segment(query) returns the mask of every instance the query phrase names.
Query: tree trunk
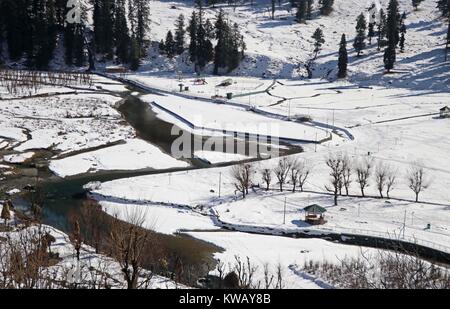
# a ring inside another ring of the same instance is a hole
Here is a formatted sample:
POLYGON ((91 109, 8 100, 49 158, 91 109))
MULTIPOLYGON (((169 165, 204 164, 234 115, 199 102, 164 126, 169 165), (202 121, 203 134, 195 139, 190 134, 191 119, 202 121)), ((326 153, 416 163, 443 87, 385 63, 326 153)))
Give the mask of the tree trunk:
POLYGON ((338 204, 338 195, 336 190, 334 197, 334 206, 337 206, 338 204))

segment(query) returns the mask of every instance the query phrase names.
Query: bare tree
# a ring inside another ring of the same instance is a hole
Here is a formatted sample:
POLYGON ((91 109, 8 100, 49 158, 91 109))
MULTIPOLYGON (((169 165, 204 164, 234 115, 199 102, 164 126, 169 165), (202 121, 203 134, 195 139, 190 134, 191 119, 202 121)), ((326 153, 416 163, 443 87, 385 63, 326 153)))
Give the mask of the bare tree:
POLYGON ((11 218, 10 208, 11 203, 10 200, 6 200, 3 204, 3 205, 1 213, 0 218, 4 220, 4 224, 6 225, 8 220, 12 219, 11 218))
POLYGON ((388 172, 388 168, 383 162, 379 162, 375 170, 375 177, 377 189, 379 193, 381 198, 383 198, 383 192, 388 182, 388 178, 389 174, 388 172))
POLYGON ((289 172, 291 168, 291 162, 286 157, 282 157, 279 161, 277 166, 275 167, 274 172, 278 180, 279 185, 280 187, 280 191, 283 192, 283 186, 288 176, 289 172))
POLYGON ((330 153, 326 159, 326 164, 330 169, 330 186, 325 186, 326 190, 333 193, 334 197, 334 205, 337 206, 338 204, 338 197, 341 187, 342 189, 343 177, 343 158, 342 154, 332 154, 330 153))
POLYGON ((372 167, 373 163, 371 158, 367 157, 361 161, 358 161, 356 164, 355 170, 357 177, 357 183, 359 184, 361 192, 362 197, 366 196, 365 195, 365 190, 369 185, 369 180, 371 175, 372 167))
POLYGON ((262 178, 266 185, 266 191, 268 191, 272 180, 272 172, 271 170, 266 168, 261 171, 262 178))
POLYGON ((240 164, 232 167, 231 173, 234 180, 235 189, 241 192, 243 196, 244 199, 248 193, 248 188, 250 187, 251 183, 252 166, 249 164, 240 164))
MULTIPOLYGON (((121 267, 121 271, 127 284, 127 289, 135 289, 139 287, 138 280, 141 276, 142 270, 141 266, 143 262, 146 251, 150 242, 150 233, 143 228, 143 225, 145 221, 145 213, 136 210, 135 212, 126 214, 125 223, 118 220, 113 220, 110 232, 110 237, 111 247, 113 257, 117 260, 121 267)), ((146 281, 146 282, 150 280, 150 276, 146 281)))
POLYGON ((303 192, 304 190, 304 186, 307 180, 311 174, 312 172, 312 166, 309 161, 305 160, 298 162, 298 183, 301 191, 303 192))
POLYGON ((290 173, 290 177, 292 185, 292 192, 296 193, 295 192, 298 179, 300 168, 300 162, 297 160, 295 160, 291 162, 290 173))
POLYGON ((420 193, 429 187, 430 183, 430 182, 427 178, 426 172, 420 162, 416 162, 412 164, 407 173, 407 177, 408 187, 414 192, 415 196, 415 201, 418 202, 420 193))
POLYGON ((388 173, 386 183, 386 196, 389 200, 390 196, 390 193, 393 189, 395 185, 397 180, 397 176, 398 170, 389 166, 388 169, 387 167, 388 173))
POLYGON ((352 163, 348 154, 345 154, 343 157, 343 172, 342 179, 344 188, 345 187, 347 197, 349 195, 349 191, 352 181, 352 163))

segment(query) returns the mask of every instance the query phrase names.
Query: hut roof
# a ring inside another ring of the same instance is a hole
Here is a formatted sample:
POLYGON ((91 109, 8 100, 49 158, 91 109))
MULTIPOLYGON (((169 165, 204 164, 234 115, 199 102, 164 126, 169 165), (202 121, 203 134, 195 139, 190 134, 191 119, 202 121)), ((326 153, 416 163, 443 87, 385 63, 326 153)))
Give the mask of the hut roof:
POLYGON ((309 206, 308 206, 304 208, 304 211, 312 213, 319 213, 319 214, 323 213, 327 211, 326 209, 316 204, 314 204, 309 206))
POLYGON ((442 108, 441 107, 440 111, 449 111, 450 109, 448 106, 446 106, 442 108))

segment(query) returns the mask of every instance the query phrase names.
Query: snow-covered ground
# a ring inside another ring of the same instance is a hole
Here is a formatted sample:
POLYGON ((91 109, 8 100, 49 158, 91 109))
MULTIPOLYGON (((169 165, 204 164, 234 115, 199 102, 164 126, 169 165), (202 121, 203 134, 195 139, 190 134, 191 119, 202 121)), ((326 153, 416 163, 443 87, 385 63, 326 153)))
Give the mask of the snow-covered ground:
POLYGON ((306 288, 310 289, 323 288, 330 288, 330 286, 320 280, 308 276, 300 271, 296 272, 297 266, 301 269, 305 263, 311 261, 337 263, 345 258, 359 257, 361 253, 368 254, 376 252, 377 250, 332 243, 321 239, 296 239, 272 236, 248 234, 239 232, 190 232, 189 235, 217 245, 224 248, 224 252, 216 253, 214 257, 224 263, 225 269, 230 270, 236 263, 236 256, 246 264, 248 258, 253 266, 257 267, 254 280, 261 281, 261 288, 264 288, 264 266, 268 265, 269 273, 276 276, 278 264, 281 268, 283 283, 283 288, 306 288))
MULTIPOLYGON (((406 22, 407 32, 404 53, 398 53, 396 69, 397 74, 383 76, 383 51, 378 52, 376 38, 368 46, 361 57, 357 57, 352 45, 355 34, 356 18, 361 13, 365 13, 369 21, 368 9, 373 1, 386 12, 388 0, 335 0, 334 11, 328 16, 319 16, 317 1, 314 6, 313 19, 301 24, 295 22, 294 17, 296 10, 291 10, 289 4, 285 3, 282 7, 276 6, 275 19, 270 19, 270 0, 259 0, 252 6, 248 3, 236 6, 218 5, 214 8, 205 8, 205 17, 213 20, 221 7, 227 14, 230 20, 238 24, 244 37, 247 48, 247 58, 232 75, 261 77, 264 72, 268 77, 289 78, 307 75, 304 65, 313 55, 313 43, 312 34, 319 27, 323 29, 325 42, 313 68, 313 77, 335 78, 337 70, 337 54, 342 33, 346 34, 349 53, 349 69, 350 79, 370 85, 385 85, 389 83, 397 87, 411 89, 420 89, 449 90, 449 78, 446 67, 441 65, 444 59, 442 47, 446 33, 445 23, 436 7, 437 0, 423 1, 418 10, 414 10, 410 0, 399 0, 400 12, 406 12, 407 16, 406 22)), ((153 1, 151 11, 151 38, 156 42, 164 39, 169 29, 173 31, 176 18, 182 13, 188 18, 193 11, 193 1, 153 1)), ((170 60, 165 57, 152 53, 141 69, 144 74, 183 71, 186 77, 193 72, 193 66, 186 64, 186 55, 170 60)), ((177 88, 178 81, 174 81, 165 87, 177 88)), ((252 83, 247 88, 255 88, 252 83)), ((218 85, 216 81, 210 85, 218 85)))
POLYGON ((253 113, 241 108, 189 99, 183 98, 173 95, 162 96, 149 94, 142 97, 144 101, 158 104, 155 108, 158 112, 158 116, 164 120, 175 123, 184 129, 190 130, 194 133, 207 131, 202 135, 208 135, 209 129, 221 132, 224 131, 230 132, 247 133, 255 135, 268 136, 297 140, 313 141, 326 139, 329 135, 327 131, 312 126, 299 123, 275 119, 253 113), (194 130, 189 126, 182 123, 172 115, 168 114, 163 110, 158 110, 160 106, 181 117, 194 126, 194 130))
POLYGON ((155 146, 139 139, 126 140, 124 144, 105 148, 100 150, 80 154, 57 160, 52 160, 49 167, 52 172, 61 177, 71 176, 88 172, 94 172, 104 170, 134 170, 146 168, 160 169, 164 169, 189 166, 188 163, 175 159, 164 153, 155 146))

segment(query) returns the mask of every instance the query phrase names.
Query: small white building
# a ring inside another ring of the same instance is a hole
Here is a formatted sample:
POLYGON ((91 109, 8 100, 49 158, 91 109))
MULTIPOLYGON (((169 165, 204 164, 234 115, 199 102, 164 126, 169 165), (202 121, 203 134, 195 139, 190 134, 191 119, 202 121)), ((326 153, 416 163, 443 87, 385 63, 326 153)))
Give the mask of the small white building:
POLYGON ((450 118, 450 108, 447 106, 446 106, 440 109, 440 118, 450 118))

